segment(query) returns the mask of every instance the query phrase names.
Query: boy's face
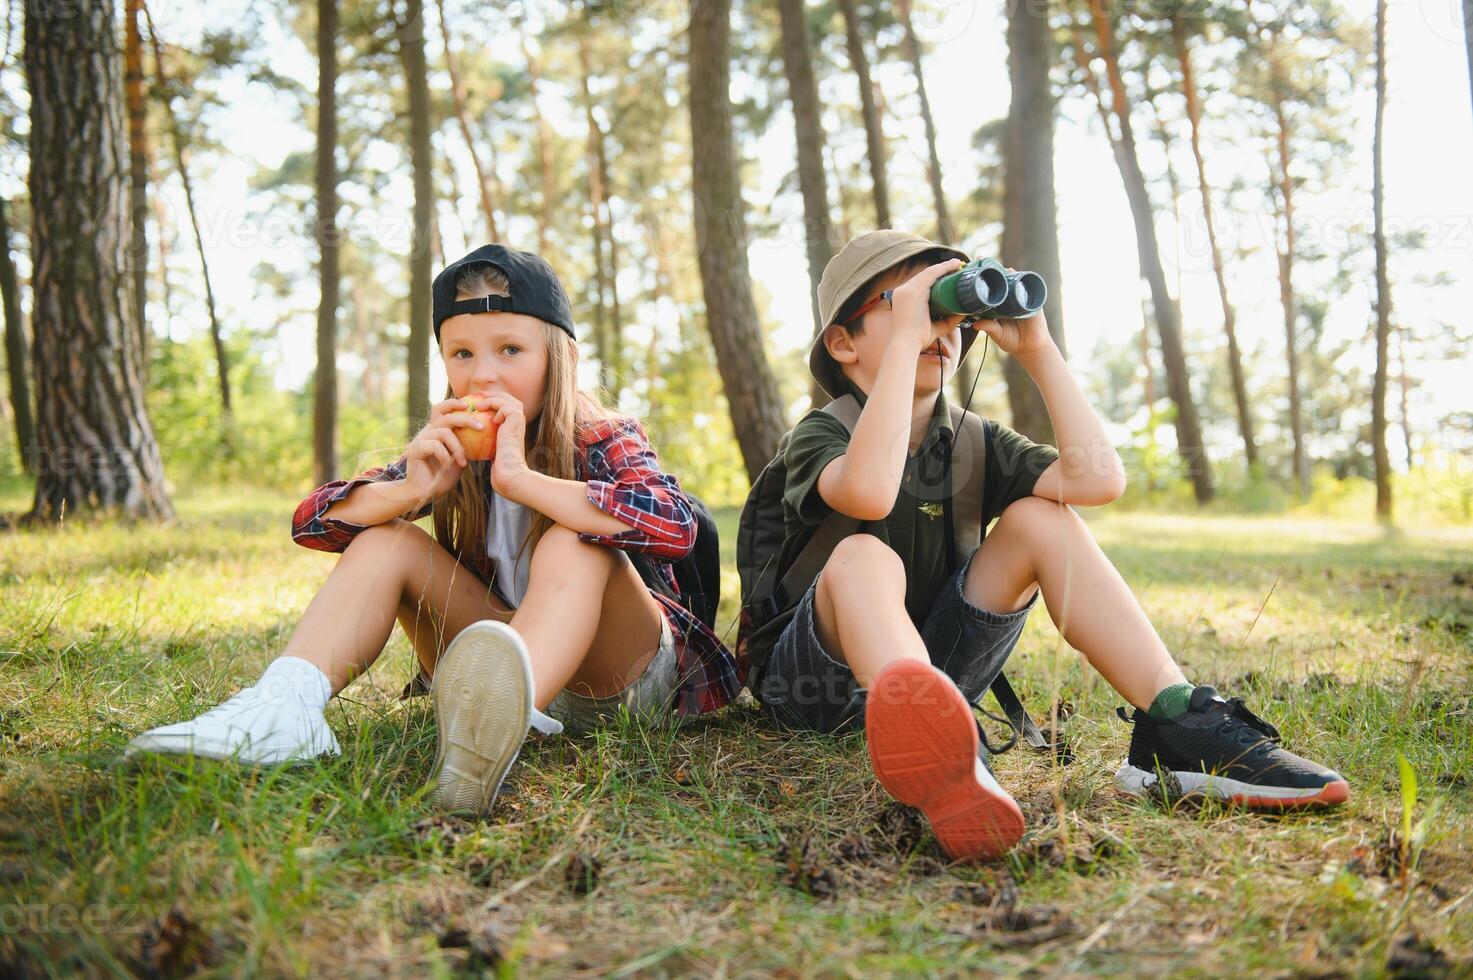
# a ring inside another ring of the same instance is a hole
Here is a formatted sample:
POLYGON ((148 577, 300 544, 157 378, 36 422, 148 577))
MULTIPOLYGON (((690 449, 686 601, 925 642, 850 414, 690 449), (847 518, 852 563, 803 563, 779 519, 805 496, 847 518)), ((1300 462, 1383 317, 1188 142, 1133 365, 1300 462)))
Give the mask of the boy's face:
POLYGON ((457 315, 442 321, 439 347, 454 396, 463 398, 468 395, 507 394, 521 402, 526 418, 531 421, 540 415, 545 395, 548 357, 545 323, 525 314, 505 312, 484 312, 457 315))
MULTIPOLYGON (((867 394, 871 391, 890 341, 893 313, 886 301, 882 300, 859 320, 862 330, 853 334, 838 324, 827 326, 824 339, 826 347, 848 378, 867 394)), ((916 398, 937 393, 954 374, 961 354, 961 332, 958 327, 966 317, 957 315, 932 323, 932 345, 917 356, 915 391, 916 398)), ((903 284, 924 267, 911 270, 895 269, 883 274, 861 299, 866 303, 884 291, 903 284)))

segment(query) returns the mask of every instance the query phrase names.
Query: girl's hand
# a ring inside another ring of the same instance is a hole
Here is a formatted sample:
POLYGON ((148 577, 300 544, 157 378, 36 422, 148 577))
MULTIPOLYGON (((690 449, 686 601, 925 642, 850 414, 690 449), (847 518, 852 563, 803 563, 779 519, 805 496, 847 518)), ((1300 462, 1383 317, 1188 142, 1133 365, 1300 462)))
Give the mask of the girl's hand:
POLYGON ((509 394, 494 394, 478 399, 478 408, 491 415, 492 424, 499 426, 496 450, 491 472, 493 490, 506 499, 525 504, 515 496, 517 483, 529 470, 525 457, 525 442, 526 422, 523 405, 519 400, 509 394))
MULTIPOLYGON (((976 321, 975 327, 987 335, 998 348, 1005 353, 1022 358, 1044 351, 1053 346, 1054 342, 1047 325, 1044 313, 1042 309, 1030 317, 1016 320, 1008 319, 986 319, 976 321)), ((1008 272, 1016 271, 1009 267, 1008 272)))
POLYGON ((892 294, 891 343, 902 344, 904 349, 918 354, 935 343, 938 335, 930 318, 930 290, 937 280, 961 267, 961 259, 952 258, 921 270, 904 283, 894 289, 892 294))
POLYGON ((463 400, 455 397, 432 405, 430 420, 413 438, 406 449, 406 473, 404 484, 407 490, 413 490, 417 504, 438 498, 454 486, 467 464, 464 449, 455 430, 463 427, 485 428, 486 422, 467 411, 463 400))

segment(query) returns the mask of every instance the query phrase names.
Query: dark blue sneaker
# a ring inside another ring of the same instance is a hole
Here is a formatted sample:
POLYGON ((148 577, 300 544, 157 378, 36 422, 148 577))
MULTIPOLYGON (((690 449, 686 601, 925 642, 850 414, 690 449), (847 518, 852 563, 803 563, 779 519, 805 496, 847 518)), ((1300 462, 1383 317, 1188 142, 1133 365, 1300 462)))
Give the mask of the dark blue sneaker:
POLYGON ((1203 685, 1192 690, 1188 709, 1172 720, 1157 720, 1138 708, 1131 717, 1118 708, 1119 717, 1134 724, 1128 755, 1115 777, 1121 791, 1136 796, 1155 795, 1164 789, 1169 796, 1205 795, 1259 809, 1282 809, 1343 803, 1349 798, 1349 785, 1341 775, 1281 748, 1278 730, 1249 711, 1240 698, 1221 699, 1213 687, 1203 685))

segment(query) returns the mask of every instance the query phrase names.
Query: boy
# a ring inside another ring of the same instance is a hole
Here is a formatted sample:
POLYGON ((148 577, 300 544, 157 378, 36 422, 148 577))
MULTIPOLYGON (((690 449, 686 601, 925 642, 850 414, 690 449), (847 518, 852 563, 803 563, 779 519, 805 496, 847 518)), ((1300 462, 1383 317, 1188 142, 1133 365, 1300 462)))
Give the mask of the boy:
POLYGON ((834 545, 815 582, 751 632, 748 683, 770 721, 784 727, 831 733, 864 725, 874 772, 893 797, 923 810, 944 850, 955 859, 982 859, 1006 852, 1023 834, 1024 815, 987 767, 973 710, 1000 672, 1040 592, 1061 634, 1135 708, 1129 755, 1116 780, 1127 793, 1145 794, 1157 779, 1253 806, 1278 808, 1343 802, 1349 786, 1340 775, 1279 748, 1277 731, 1235 700, 1223 701, 1212 687, 1189 684, 1122 579, 1069 505, 1101 505, 1118 498, 1126 485, 1120 459, 1048 332, 1043 313, 1018 321, 978 320, 974 325, 1026 369, 1044 396, 1060 450, 1034 443, 1001 424, 958 425, 942 391, 977 334, 959 315, 932 322, 927 298, 933 282, 958 268, 967 256, 910 234, 886 229, 855 238, 826 266, 818 292, 823 329, 810 351, 810 371, 832 398, 850 394, 862 407, 850 426, 830 411, 813 411, 794 428, 785 451, 783 568, 834 512, 863 523, 834 545), (962 519, 955 487, 968 480, 952 449, 977 431, 982 433, 981 527, 997 520, 976 549, 958 554, 952 527, 962 519))

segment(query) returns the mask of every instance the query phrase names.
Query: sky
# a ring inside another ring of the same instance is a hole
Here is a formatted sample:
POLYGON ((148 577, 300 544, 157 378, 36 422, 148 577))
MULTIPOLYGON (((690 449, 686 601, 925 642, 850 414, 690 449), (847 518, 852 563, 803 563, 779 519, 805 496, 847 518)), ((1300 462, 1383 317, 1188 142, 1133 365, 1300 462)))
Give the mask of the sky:
MULTIPOLYGON (((1392 257, 1395 316, 1403 322, 1468 324, 1473 293, 1473 183, 1467 179, 1473 155, 1473 110, 1458 0, 1408 0, 1390 3, 1385 167, 1388 226, 1426 230, 1428 248, 1392 257), (1413 280, 1440 272, 1452 275, 1453 285, 1426 289, 1413 280)), ((260 167, 275 167, 291 151, 311 151, 312 136, 295 123, 292 105, 265 87, 231 82, 221 92, 229 108, 207 120, 227 152, 195 175, 209 258, 225 324, 270 316, 284 321, 283 348, 275 358, 279 384, 298 386, 311 374, 316 300, 305 292, 283 306, 262 296, 249 271, 259 262, 310 267, 316 257, 294 228, 260 224, 246 185, 260 167)), ((1134 230, 1120 177, 1092 105, 1072 98, 1060 106, 1055 157, 1065 321, 1071 360, 1083 365, 1100 344, 1137 336, 1143 319, 1134 230)), ((979 124, 1006 114, 1008 82, 1002 5, 920 1, 916 13, 948 197, 963 197, 978 177, 973 135, 979 124)), ((1219 233, 1227 242, 1257 249, 1230 267, 1231 288, 1245 349, 1281 357, 1283 334, 1269 217, 1262 209, 1233 210, 1218 200, 1219 233)), ((797 224, 802 202, 791 193, 772 208, 788 218, 774 236, 753 240, 748 259, 778 348, 799 350, 811 332, 808 274, 797 224)), ((1300 241, 1336 247, 1357 224, 1370 229, 1370 127, 1374 93, 1368 81, 1356 99, 1350 171, 1339 190, 1300 197, 1300 241)), ((1169 213, 1157 221, 1169 277, 1178 286, 1187 331, 1220 331, 1221 312, 1195 193, 1182 197, 1183 230, 1176 235, 1169 213)), ((895 197, 911 197, 922 210, 898 213, 896 226, 923 226, 932 219, 923 189, 925 144, 907 65, 877 66, 876 79, 890 107, 887 123, 895 197)), ((1467 357, 1417 366, 1426 383, 1417 411, 1423 432, 1446 410, 1473 411, 1467 357)), ((747 201, 767 203, 795 161, 791 116, 778 112, 758 145, 743 147, 758 179, 747 201)), ((168 0, 152 9, 162 35, 188 45, 198 38, 205 16, 217 23, 246 8, 240 0, 204 5, 168 0)), ((1236 175, 1261 183, 1266 170, 1262 145, 1212 146, 1212 119, 1207 120, 1209 175, 1220 188, 1236 175)), ((359 232, 408 246, 411 189, 406 175, 388 189, 392 212, 352 217, 359 232)), ((1355 283, 1331 305, 1331 327, 1341 336, 1361 336, 1373 319, 1374 283, 1355 283)), ((273 67, 316 86, 312 54, 292 37, 270 37, 273 67)), ((179 227, 188 227, 181 189, 166 185, 164 197, 179 227)), ((1344 0, 1350 16, 1372 23, 1374 0, 1344 0)), ((178 310, 170 329, 187 332, 205 320, 178 310)), ((958 229, 968 247, 990 247, 991 239, 970 229, 958 229)), ((519 61, 513 41, 490 40, 499 57, 519 61)), ((466 239, 453 221, 444 227, 447 252, 466 239)), ((188 252, 173 257, 174 276, 191 275, 188 252)), ((565 107, 550 103, 545 110, 581 127, 565 107)), ((432 391, 444 385, 441 365, 432 357, 432 391)), ((673 0, 648 0, 679 14, 686 6, 673 0)), ((1356 354, 1369 367, 1372 350, 1364 344, 1356 354)), ((828 85, 853 84, 842 70, 828 85)), ((13 187, 18 175, 4 174, 0 181, 13 187)), ((1194 192, 1192 173, 1180 171, 1194 192)))

